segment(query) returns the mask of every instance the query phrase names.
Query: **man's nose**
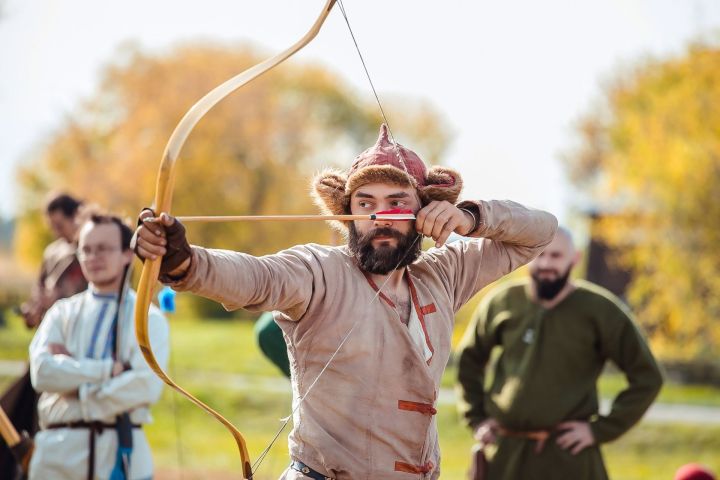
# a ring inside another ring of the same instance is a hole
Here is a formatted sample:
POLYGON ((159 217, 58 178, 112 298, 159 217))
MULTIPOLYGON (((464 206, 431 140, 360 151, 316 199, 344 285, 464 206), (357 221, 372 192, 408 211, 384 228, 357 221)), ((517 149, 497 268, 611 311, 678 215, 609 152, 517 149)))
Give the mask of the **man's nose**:
POLYGON ((549 262, 547 256, 543 255, 539 256, 536 261, 537 266, 541 269, 545 269, 549 264, 549 262))
POLYGON ((383 218, 379 218, 374 220, 374 226, 377 227, 386 227, 391 226, 393 225, 394 221, 389 219, 383 218))

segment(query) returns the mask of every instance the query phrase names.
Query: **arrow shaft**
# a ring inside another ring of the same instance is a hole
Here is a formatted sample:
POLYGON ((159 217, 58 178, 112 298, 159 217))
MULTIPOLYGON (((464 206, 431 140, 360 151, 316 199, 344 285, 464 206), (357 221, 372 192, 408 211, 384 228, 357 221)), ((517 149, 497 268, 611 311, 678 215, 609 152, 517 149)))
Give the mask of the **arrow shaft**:
POLYGON ((390 214, 386 215, 277 215, 255 216, 180 216, 176 217, 181 223, 194 222, 223 222, 246 221, 264 222, 281 221, 327 221, 331 220, 342 221, 367 220, 381 220, 402 221, 415 220, 414 215, 400 214, 390 214))

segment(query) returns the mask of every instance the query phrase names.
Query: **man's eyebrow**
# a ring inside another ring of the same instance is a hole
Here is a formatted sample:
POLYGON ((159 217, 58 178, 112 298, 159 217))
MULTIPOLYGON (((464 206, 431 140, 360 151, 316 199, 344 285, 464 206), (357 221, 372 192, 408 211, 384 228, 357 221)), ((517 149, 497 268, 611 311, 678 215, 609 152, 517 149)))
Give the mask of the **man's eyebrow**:
POLYGON ((367 193, 361 192, 357 192, 355 195, 356 197, 373 199, 376 198, 372 195, 367 193))
MULTIPOLYGON (((410 194, 406 192, 397 192, 388 195, 384 198, 390 198, 394 199, 401 198, 406 198, 410 197, 410 194)), ((368 193, 362 192, 357 192, 354 196, 360 198, 375 199, 376 197, 368 193)))

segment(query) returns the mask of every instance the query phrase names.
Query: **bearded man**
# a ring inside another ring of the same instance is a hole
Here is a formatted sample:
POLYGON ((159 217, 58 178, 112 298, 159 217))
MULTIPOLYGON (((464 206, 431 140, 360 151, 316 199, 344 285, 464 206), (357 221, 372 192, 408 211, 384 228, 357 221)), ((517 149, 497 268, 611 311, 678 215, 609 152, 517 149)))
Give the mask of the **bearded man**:
POLYGON ((292 462, 282 479, 402 479, 438 479, 440 456, 435 416, 440 380, 448 359, 455 313, 481 288, 531 260, 550 242, 557 226, 554 216, 507 201, 457 201, 462 185, 458 172, 438 167, 428 168, 414 152, 390 141, 384 124, 376 144, 358 156, 347 172, 325 171, 314 179, 314 198, 324 212, 332 214, 365 214, 369 218, 339 226, 348 233, 348 245, 335 247, 307 244, 264 257, 187 245, 182 225, 166 214, 141 213, 142 223, 136 232, 138 255, 142 258, 162 258, 161 279, 177 290, 188 291, 219 301, 228 309, 272 310, 287 340, 294 402, 294 427, 288 438, 292 462), (409 210, 416 214, 416 221, 369 220, 371 214, 390 209, 409 210), (422 253, 422 234, 434 238, 437 247, 422 253), (452 231, 473 238, 443 246, 452 231))
POLYGON ((475 314, 463 340, 459 356, 459 384, 462 395, 461 410, 485 454, 485 480, 521 479, 526 480, 599 480, 608 478, 598 445, 618 438, 639 420, 658 394, 662 384, 662 376, 652 354, 634 323, 626 306, 607 290, 588 282, 568 280, 580 257, 567 230, 560 228, 553 241, 530 265, 531 280, 503 286, 488 294, 475 314), (628 386, 615 397, 609 415, 598 414, 597 380, 609 359, 626 375, 628 386))

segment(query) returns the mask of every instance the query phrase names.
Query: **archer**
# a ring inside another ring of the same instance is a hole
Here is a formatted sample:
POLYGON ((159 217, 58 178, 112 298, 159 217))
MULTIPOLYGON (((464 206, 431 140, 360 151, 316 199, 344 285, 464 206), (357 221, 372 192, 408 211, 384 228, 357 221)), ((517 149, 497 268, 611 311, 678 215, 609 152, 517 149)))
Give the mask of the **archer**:
POLYGON ((383 124, 377 144, 359 155, 347 172, 325 171, 314 178, 314 198, 323 211, 330 214, 370 214, 390 209, 411 210, 416 221, 362 220, 336 224, 347 236, 347 245, 331 247, 314 244, 296 246, 272 255, 256 257, 243 253, 189 246, 183 225, 166 213, 143 211, 136 233, 136 252, 141 259, 162 259, 160 279, 177 290, 193 292, 222 303, 228 309, 271 310, 287 341, 292 381, 294 426, 289 436, 291 464, 281 478, 387 479, 438 478, 440 455, 435 416, 440 380, 449 356, 455 314, 478 290, 533 259, 552 239, 558 223, 553 215, 508 201, 464 201, 456 204, 463 184, 458 172, 437 166, 429 169, 415 153, 388 139, 387 127, 383 124), (422 236, 432 237, 436 247, 422 252, 422 236), (444 245, 452 232, 471 238, 444 245))

